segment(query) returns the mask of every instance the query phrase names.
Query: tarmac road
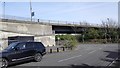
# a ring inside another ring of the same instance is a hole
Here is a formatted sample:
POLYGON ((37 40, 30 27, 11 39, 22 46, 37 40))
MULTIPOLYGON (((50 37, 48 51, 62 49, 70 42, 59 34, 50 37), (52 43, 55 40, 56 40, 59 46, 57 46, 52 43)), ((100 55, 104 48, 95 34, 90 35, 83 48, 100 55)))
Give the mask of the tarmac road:
POLYGON ((69 66, 73 65, 86 66, 108 66, 112 61, 118 57, 118 44, 80 44, 75 50, 71 51, 62 52, 49 54, 46 54, 43 58, 41 62, 30 62, 17 65, 15 66, 69 66))

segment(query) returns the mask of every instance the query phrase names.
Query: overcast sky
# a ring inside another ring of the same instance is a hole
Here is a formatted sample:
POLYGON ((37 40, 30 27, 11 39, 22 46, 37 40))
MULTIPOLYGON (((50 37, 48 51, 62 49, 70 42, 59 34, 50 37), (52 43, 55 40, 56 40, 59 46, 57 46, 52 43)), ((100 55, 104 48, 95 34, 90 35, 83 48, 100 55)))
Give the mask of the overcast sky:
MULTIPOLYGON (((79 22, 86 21, 93 24, 100 24, 102 20, 107 20, 105 19, 110 18, 116 21, 118 20, 118 3, 116 2, 32 2, 32 6, 33 10, 35 13, 34 19, 35 18, 50 20, 55 20, 68 21, 72 21, 79 22)), ((30 8, 29 2, 6 2, 5 5, 5 13, 6 15, 10 15, 24 17, 30 18, 30 11, 29 6, 30 8)), ((3 8, 3 1, 0 5, 1 6, 0 11, 1 11, 0 14, 2 14, 3 8)))

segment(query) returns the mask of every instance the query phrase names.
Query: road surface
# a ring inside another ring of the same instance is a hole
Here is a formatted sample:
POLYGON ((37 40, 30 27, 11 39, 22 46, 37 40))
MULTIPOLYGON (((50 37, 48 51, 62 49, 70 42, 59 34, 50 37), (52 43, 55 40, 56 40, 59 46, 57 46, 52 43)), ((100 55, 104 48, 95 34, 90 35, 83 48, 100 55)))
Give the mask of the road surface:
POLYGON ((24 63, 22 65, 22 63, 15 66, 69 66, 74 65, 85 66, 83 65, 88 66, 106 66, 110 65, 111 62, 118 57, 118 44, 80 44, 75 50, 71 51, 62 52, 49 54, 46 54, 43 58, 41 62, 30 62, 24 63))

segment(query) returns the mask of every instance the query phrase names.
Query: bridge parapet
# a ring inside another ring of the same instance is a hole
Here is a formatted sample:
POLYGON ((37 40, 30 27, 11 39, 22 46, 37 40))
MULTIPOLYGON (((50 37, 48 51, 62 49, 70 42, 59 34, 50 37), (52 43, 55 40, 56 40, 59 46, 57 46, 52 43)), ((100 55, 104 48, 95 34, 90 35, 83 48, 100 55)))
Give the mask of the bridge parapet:
POLYGON ((6 17, 2 17, 0 14, 2 21, 7 22, 12 22, 19 23, 17 22, 21 23, 33 23, 33 24, 36 23, 47 25, 55 25, 68 26, 75 26, 88 27, 101 27, 101 26, 97 24, 93 24, 78 22, 64 21, 57 20, 59 21, 53 20, 49 20, 41 19, 37 19, 33 18, 32 21, 32 22, 31 21, 31 19, 29 18, 22 17, 7 15, 4 16, 6 17))

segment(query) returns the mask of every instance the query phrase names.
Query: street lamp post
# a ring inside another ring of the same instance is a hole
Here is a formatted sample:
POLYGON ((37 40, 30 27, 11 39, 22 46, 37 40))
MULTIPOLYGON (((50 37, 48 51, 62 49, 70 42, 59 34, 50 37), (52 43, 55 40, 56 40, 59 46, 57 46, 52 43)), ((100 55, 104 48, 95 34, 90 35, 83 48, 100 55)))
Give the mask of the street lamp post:
POLYGON ((31 0, 30 1, 30 10, 31 22, 32 20, 32 9, 31 0))
POLYGON ((3 2, 3 17, 5 20, 5 2, 3 2))
POLYGON ((31 0, 30 1, 30 10, 31 22, 32 20, 33 15, 34 17, 34 12, 32 11, 32 7, 31 0))

